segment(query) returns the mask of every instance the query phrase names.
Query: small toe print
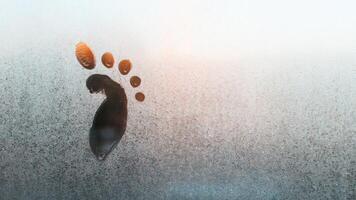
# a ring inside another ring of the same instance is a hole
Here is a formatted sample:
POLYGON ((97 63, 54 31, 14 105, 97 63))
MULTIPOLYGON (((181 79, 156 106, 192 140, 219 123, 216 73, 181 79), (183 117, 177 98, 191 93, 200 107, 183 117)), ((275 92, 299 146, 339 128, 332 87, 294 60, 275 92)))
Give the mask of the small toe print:
POLYGON ((102 62, 104 66, 108 68, 112 68, 114 64, 114 59, 113 55, 109 52, 107 52, 103 54, 102 57, 102 62))
POLYGON ((143 102, 145 98, 145 95, 141 92, 139 92, 135 94, 135 97, 137 101, 143 102))
POLYGON ((130 71, 132 67, 132 65, 130 61, 131 60, 126 60, 128 59, 120 61, 119 66, 119 70, 122 75, 127 75, 130 71))
POLYGON ((136 88, 137 87, 141 84, 141 79, 137 76, 132 76, 130 79, 130 83, 132 87, 136 88))

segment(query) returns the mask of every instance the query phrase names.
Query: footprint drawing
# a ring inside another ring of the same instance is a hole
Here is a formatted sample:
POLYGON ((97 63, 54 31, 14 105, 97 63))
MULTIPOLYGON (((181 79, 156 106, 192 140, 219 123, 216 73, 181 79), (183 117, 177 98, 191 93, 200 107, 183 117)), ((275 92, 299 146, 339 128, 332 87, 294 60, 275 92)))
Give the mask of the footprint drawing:
MULTIPOLYGON (((94 117, 92 125, 89 132, 89 143, 91 150, 98 160, 103 161, 107 156, 118 144, 125 132, 127 124, 127 117, 128 113, 127 106, 127 97, 124 88, 118 83, 110 78, 109 76, 100 74, 93 74, 87 78, 86 85, 90 93, 103 93, 106 97, 97 110, 94 117)), ((75 54, 80 64, 86 69, 90 70, 95 68, 96 62, 94 54, 88 45, 80 41, 76 46, 75 54)), ((130 60, 124 59, 119 62, 118 67, 118 71, 123 75, 128 75, 132 68, 132 64, 130 60)), ((103 65, 108 68, 114 68, 115 60, 111 53, 107 52, 102 55, 101 60, 103 65)), ((132 76, 130 79, 130 85, 134 88, 141 86, 141 79, 137 76, 132 76)), ((135 95, 136 100, 141 102, 145 100, 145 95, 141 92, 137 92, 135 95)))

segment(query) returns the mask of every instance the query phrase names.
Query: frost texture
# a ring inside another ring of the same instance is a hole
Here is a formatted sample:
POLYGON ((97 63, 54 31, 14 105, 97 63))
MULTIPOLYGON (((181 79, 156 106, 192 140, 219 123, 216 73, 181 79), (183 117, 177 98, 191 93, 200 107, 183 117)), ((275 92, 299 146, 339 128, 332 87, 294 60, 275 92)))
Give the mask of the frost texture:
MULTIPOLYGON (((338 61, 318 62, 297 62, 264 60, 260 62, 242 61, 238 63, 225 63, 152 61, 138 60, 140 69, 133 69, 143 79, 142 90, 146 95, 146 102, 140 103, 134 100, 135 91, 129 85, 129 77, 122 83, 126 89, 129 101, 129 115, 127 132, 116 149, 111 153, 105 162, 98 162, 89 150, 88 133, 95 111, 103 99, 100 95, 90 95, 85 86, 86 77, 95 72, 112 74, 103 67, 90 71, 82 69, 74 58, 73 44, 63 44, 63 49, 47 49, 33 48, 1 55, 0 120, 1 131, 0 138, 0 199, 240 199, 355 199, 356 109, 356 81, 355 64, 338 61)), ((115 75, 115 80, 121 80, 115 75)))

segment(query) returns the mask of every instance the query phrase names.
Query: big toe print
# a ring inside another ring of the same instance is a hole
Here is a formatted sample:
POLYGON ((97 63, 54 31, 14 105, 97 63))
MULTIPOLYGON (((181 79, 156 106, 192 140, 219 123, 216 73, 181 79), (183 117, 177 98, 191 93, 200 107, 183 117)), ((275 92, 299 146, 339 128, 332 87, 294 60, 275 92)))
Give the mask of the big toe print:
MULTIPOLYGON (((89 143, 92 151, 98 160, 104 160, 107 156, 118 144, 124 134, 126 129, 128 112, 127 107, 127 97, 124 88, 118 83, 110 78, 109 76, 100 74, 93 74, 87 78, 86 85, 90 93, 103 93, 107 97, 102 103, 97 110, 94 117, 92 125, 89 132, 89 143)), ((82 42, 81 42, 76 45, 76 56, 80 64, 86 69, 90 70, 95 68, 96 62, 94 54, 88 45, 82 42)), ((123 75, 129 74, 132 68, 132 62, 126 59, 119 62, 118 67, 118 71, 123 75)), ((107 52, 102 55, 101 61, 106 68, 113 68, 115 61, 114 57, 111 53, 107 52)), ((132 76, 130 79, 130 85, 135 89, 141 85, 141 79, 137 76, 132 76)), ((141 102, 145 100, 145 95, 141 92, 137 92, 135 95, 136 100, 141 102)))

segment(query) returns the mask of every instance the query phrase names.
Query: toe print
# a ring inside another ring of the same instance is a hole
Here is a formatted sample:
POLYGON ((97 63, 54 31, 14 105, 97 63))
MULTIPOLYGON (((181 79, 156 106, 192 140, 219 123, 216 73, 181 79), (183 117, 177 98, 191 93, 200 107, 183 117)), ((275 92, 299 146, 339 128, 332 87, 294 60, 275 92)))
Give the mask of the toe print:
MULTIPOLYGON (((104 160, 107 156, 117 145, 120 141, 126 130, 128 110, 127 109, 127 97, 124 88, 118 83, 110 78, 109 76, 100 74, 94 74, 89 76, 86 82, 86 85, 90 93, 98 93, 100 92, 106 95, 106 99, 102 103, 97 110, 94 117, 92 125, 89 132, 89 142, 91 150, 98 160, 104 160)), ((82 42, 81 42, 76 45, 76 56, 80 64, 86 69, 93 69, 95 66, 95 57, 92 51, 88 45, 82 42)), ((119 72, 123 75, 128 75, 132 68, 132 62, 126 59, 121 61, 118 65, 119 72)), ((107 52, 102 55, 101 60, 103 65, 108 68, 113 68, 115 61, 114 56, 109 52, 107 52)), ((133 88, 138 88, 141 84, 141 79, 137 76, 132 76, 130 79, 130 83, 133 88)), ((135 95, 135 99, 140 102, 144 101, 145 95, 141 92, 137 92, 135 95)))
POLYGON ((126 75, 130 72, 132 65, 131 67, 131 63, 130 60, 122 60, 121 62, 120 60, 119 66, 119 70, 122 75, 126 75))
POLYGON ((93 69, 95 66, 95 58, 93 53, 89 47, 84 43, 83 42, 79 42, 76 46, 76 56, 79 62, 84 68, 89 69, 93 69))
POLYGON ((145 95, 141 92, 137 92, 135 96, 136 100, 141 102, 144 101, 145 97, 145 95))
POLYGON ((132 87, 136 88, 137 87, 141 84, 141 79, 137 76, 132 76, 130 79, 130 83, 132 87))
POLYGON ((112 68, 114 64, 114 59, 113 55, 109 52, 105 52, 107 53, 104 53, 102 57, 102 61, 103 65, 107 67, 108 68, 112 68))

